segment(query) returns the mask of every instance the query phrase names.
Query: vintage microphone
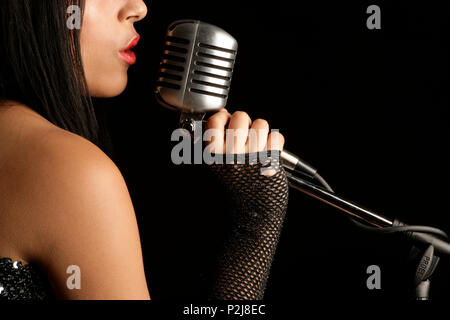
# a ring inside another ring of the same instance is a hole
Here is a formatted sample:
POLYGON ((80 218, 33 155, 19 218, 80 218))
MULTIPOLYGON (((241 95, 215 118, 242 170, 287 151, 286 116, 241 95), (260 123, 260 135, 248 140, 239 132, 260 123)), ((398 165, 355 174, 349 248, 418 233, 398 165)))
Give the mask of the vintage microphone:
MULTIPOLYGON (((171 24, 168 28, 159 71, 155 93, 157 101, 163 106, 181 113, 180 126, 191 132, 195 132, 197 127, 203 120, 206 114, 210 112, 216 112, 226 106, 239 44, 233 37, 223 30, 213 25, 196 20, 179 20, 171 24)), ((450 255, 450 244, 443 240, 447 235, 439 229, 425 226, 409 226, 395 219, 390 219, 358 205, 337 195, 315 169, 298 157, 285 150, 280 155, 283 166, 288 169, 287 174, 291 187, 330 205, 344 212, 361 227, 386 233, 401 232, 416 243, 425 244, 429 249, 425 252, 430 252, 429 248, 433 248, 431 260, 434 256, 434 250, 440 255, 450 255), (300 173, 319 182, 322 187, 300 178, 293 173, 300 173)), ((427 298, 429 285, 428 279, 437 264, 428 263, 427 274, 424 270, 421 275, 423 280, 417 284, 418 298, 427 298)))
MULTIPOLYGON (((238 43, 233 37, 223 30, 213 25, 194 20, 181 20, 173 23, 168 28, 165 45, 159 71, 159 76, 156 89, 156 97, 159 103, 168 108, 181 111, 180 126, 194 133, 196 124, 203 120, 206 113, 218 111, 226 106, 230 89, 232 76, 238 49, 238 43)), ((317 176, 317 171, 303 160, 284 149, 280 155, 283 166, 289 169, 301 172, 311 177, 317 176)))

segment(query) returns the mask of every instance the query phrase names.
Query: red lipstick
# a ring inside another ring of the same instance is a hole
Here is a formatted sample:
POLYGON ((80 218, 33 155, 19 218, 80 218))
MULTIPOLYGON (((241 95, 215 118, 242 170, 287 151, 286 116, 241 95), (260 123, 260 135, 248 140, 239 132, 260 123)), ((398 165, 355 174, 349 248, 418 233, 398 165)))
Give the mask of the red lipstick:
POLYGON ((140 37, 139 35, 134 38, 131 41, 128 45, 128 46, 121 50, 119 53, 121 57, 124 61, 130 65, 132 65, 136 63, 137 57, 136 59, 136 54, 132 51, 131 50, 135 47, 136 47, 140 39, 140 37))

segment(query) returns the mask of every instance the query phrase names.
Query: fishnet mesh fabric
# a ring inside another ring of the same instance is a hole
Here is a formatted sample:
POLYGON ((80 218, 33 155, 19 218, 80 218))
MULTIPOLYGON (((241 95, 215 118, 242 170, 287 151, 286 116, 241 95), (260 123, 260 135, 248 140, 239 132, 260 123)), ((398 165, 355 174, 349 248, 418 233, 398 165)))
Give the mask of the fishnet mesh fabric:
POLYGON ((288 182, 286 174, 279 161, 279 152, 272 151, 264 164, 260 162, 254 163, 249 161, 250 155, 246 154, 244 164, 211 164, 211 169, 224 185, 226 189, 231 195, 234 208, 232 218, 232 228, 231 232, 219 261, 216 282, 211 297, 212 299, 227 300, 259 300, 263 298, 271 266, 279 239, 287 208, 288 198, 288 182), (262 175, 261 169, 270 166, 273 170, 271 176, 262 175))

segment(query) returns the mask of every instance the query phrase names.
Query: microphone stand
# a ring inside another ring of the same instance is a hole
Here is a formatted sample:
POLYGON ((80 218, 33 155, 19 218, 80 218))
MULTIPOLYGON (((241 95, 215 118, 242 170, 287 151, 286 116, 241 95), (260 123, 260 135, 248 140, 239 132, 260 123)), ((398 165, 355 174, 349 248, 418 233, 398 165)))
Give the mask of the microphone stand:
MULTIPOLYGON (((289 152, 286 152, 282 158, 288 179, 291 187, 338 209, 348 214, 362 226, 367 224, 385 231, 390 228, 406 228, 404 233, 411 241, 421 244, 425 244, 428 248, 422 258, 416 273, 415 283, 416 285, 415 293, 418 300, 427 300, 429 296, 430 278, 436 267, 439 258, 434 253, 434 249, 441 255, 450 255, 450 244, 440 239, 434 235, 422 232, 408 231, 408 226, 396 219, 392 220, 379 214, 358 205, 335 194, 328 185, 325 180, 315 174, 316 170, 289 152), (327 187, 327 190, 300 178, 287 170, 293 170, 292 172, 303 172, 306 176, 319 179, 323 185, 327 187), (294 163, 301 161, 300 171, 294 163)), ((194 144, 200 142, 201 137, 196 136, 195 132, 203 132, 202 124, 206 122, 204 119, 206 113, 181 113, 179 123, 179 127, 187 130, 194 139, 194 144)))
POLYGON ((434 235, 422 232, 411 231, 407 231, 407 225, 396 219, 392 220, 372 211, 362 207, 355 203, 341 197, 332 192, 319 187, 294 175, 290 172, 286 171, 290 186, 295 189, 301 192, 319 200, 344 212, 355 220, 364 224, 368 224, 376 228, 389 230, 389 228, 400 228, 405 227, 405 232, 403 232, 409 239, 418 244, 426 245, 428 249, 425 252, 419 264, 416 274, 415 285, 415 295, 417 300, 428 300, 430 283, 430 278, 436 267, 439 258, 435 253, 443 256, 450 255, 450 243, 446 242, 434 235))

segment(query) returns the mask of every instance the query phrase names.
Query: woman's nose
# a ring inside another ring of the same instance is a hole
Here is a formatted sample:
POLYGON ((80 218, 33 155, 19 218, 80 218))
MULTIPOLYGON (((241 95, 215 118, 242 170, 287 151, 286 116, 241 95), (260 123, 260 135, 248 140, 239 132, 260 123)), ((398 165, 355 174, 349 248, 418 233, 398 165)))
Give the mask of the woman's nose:
POLYGON ((121 21, 126 21, 137 22, 143 19, 144 19, 148 12, 148 9, 146 5, 143 0, 128 0, 125 5, 122 9, 120 13, 119 17, 121 21))

